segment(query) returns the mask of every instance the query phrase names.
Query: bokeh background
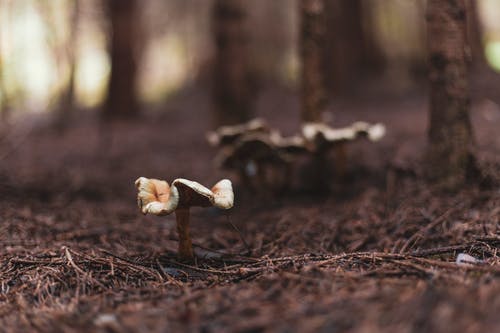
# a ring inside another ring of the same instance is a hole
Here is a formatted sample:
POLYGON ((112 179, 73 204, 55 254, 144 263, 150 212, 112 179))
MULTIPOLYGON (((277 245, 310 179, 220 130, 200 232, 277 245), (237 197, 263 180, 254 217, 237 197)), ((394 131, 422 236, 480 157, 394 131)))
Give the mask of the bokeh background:
MULTIPOLYGON (((1 0, 0 5, 0 104, 4 121, 28 113, 50 113, 61 107, 61 100, 69 94, 71 100, 63 107, 81 110, 99 108, 105 102, 110 75, 111 61, 109 51, 111 11, 106 10, 105 2, 97 0, 1 0)), ((211 18, 213 0, 142 0, 131 9, 129 24, 133 32, 137 73, 134 79, 135 93, 142 108, 147 110, 149 105, 158 105, 187 86, 207 82, 214 53, 211 18)), ((344 18, 337 30, 350 29, 351 20, 361 15, 364 32, 373 42, 365 53, 372 58, 378 57, 383 60, 375 80, 377 87, 382 82, 390 84, 393 91, 410 90, 419 87, 420 72, 425 66, 425 28, 424 1, 388 0, 384 1, 364 0, 355 13, 346 8, 336 13, 344 18)), ((253 70, 261 82, 271 82, 295 89, 298 83, 300 66, 297 44, 298 18, 297 0, 257 0, 245 3, 249 59, 253 70)), ((480 28, 482 51, 489 66, 500 71, 500 3, 495 0, 475 1, 480 28)), ((347 75, 332 69, 339 86, 360 73, 346 65, 347 75)), ((337 58, 349 58, 349 43, 334 37, 329 43, 343 50, 337 58)))

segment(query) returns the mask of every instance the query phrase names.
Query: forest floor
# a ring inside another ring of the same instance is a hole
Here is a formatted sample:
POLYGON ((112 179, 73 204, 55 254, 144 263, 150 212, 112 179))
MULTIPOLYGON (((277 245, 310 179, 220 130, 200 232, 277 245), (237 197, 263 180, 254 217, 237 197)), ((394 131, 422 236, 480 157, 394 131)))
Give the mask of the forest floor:
MULTIPOLYGON (((342 181, 332 179, 332 194, 323 196, 303 192, 299 181, 291 181, 292 189, 279 197, 263 197, 246 191, 233 176, 213 167, 214 150, 205 142, 205 134, 210 127, 208 95, 195 89, 176 97, 162 110, 139 120, 102 127, 89 114, 60 135, 38 121, 25 122, 0 139, 0 331, 91 332, 163 332, 167 331, 242 332, 402 332, 419 331, 492 332, 500 330, 500 188, 492 184, 471 185, 456 193, 441 193, 422 182, 422 167, 419 162, 425 145, 426 99, 422 94, 394 97, 366 96, 336 101, 332 106, 335 124, 344 125, 357 120, 386 123, 388 134, 380 143, 359 142, 349 146, 348 172, 342 181), (227 213, 211 209, 192 209, 192 234, 198 259, 193 265, 175 261, 176 236, 174 217, 143 216, 136 205, 134 180, 140 176, 161 178, 169 181, 183 176, 209 186, 225 176, 235 181, 236 205, 227 213), (456 264, 460 252, 478 259, 476 263, 456 264)), ((473 99, 473 119, 480 163, 492 178, 500 174, 500 105, 479 95, 473 99)), ((298 129, 297 99, 283 89, 264 94, 257 105, 260 114, 288 135, 298 129)))

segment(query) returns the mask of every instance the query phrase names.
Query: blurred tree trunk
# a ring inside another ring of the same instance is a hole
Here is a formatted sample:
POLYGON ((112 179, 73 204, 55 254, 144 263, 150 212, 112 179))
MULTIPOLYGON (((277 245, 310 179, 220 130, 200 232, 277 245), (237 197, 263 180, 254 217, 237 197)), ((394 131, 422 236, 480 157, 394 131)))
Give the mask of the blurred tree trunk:
POLYGON ((65 46, 66 56, 69 69, 69 75, 67 87, 64 90, 60 99, 58 109, 58 113, 56 123, 57 130, 63 130, 66 128, 69 119, 75 110, 75 83, 76 61, 76 49, 78 45, 78 38, 77 33, 80 15, 79 16, 80 0, 74 0, 72 4, 72 8, 69 25, 70 27, 69 36, 65 46))
MULTIPOLYGON (((8 96, 6 84, 5 79, 5 58, 3 57, 2 46, 10 44, 12 37, 8 28, 8 24, 1 25, 5 30, 0 32, 0 97, 1 95, 0 104, 0 131, 2 130, 1 126, 2 127, 8 124, 9 119, 11 111, 11 105, 12 101, 10 96, 8 96), (1 39, 3 36, 4 40, 1 39)), ((4 2, 0 4, 0 10, 4 11, 8 15, 3 17, 9 17, 12 13, 12 9, 13 3, 9 2, 4 2)))
POLYGON ((354 25, 358 26, 355 31, 358 34, 353 36, 353 41, 359 40, 361 47, 357 49, 362 53, 356 57, 359 61, 361 71, 377 73, 382 71, 385 65, 385 61, 384 54, 376 38, 376 30, 373 13, 372 14, 373 9, 371 3, 363 0, 343 0, 344 6, 347 6, 351 8, 347 12, 350 17, 349 21, 354 25))
POLYGON ((302 67, 301 84, 301 117, 303 122, 318 122, 322 120, 322 113, 325 109, 327 100, 326 93, 324 70, 324 51, 326 30, 325 9, 325 0, 300 0, 300 17, 301 21, 300 30, 300 47, 302 67))
MULTIPOLYGON (((301 57, 301 116, 302 122, 321 122, 323 119, 322 115, 327 105, 327 94, 325 72, 325 53, 326 31, 325 0, 299 0, 300 26, 300 34, 299 38, 301 57)), ((330 189, 330 180, 331 176, 329 160, 323 152, 317 152, 312 157, 307 166, 308 170, 307 189, 317 193, 327 193, 330 189)))
POLYGON ((111 63, 111 71, 108 86, 107 98, 103 114, 105 118, 113 118, 130 117, 138 115, 138 105, 136 91, 135 87, 136 83, 136 74, 137 70, 136 59, 137 30, 140 25, 136 22, 139 20, 136 10, 137 0, 106 0, 108 16, 110 23, 109 48, 111 63))
POLYGON ((483 31, 479 14, 478 9, 478 4, 476 0, 466 0, 467 24, 467 40, 469 47, 468 49, 470 53, 472 68, 475 70, 487 69, 488 66, 485 55, 485 51, 483 41, 483 31))
POLYGON ((4 85, 3 73, 2 64, 2 59, 0 55, 0 123, 6 122, 7 120, 7 108, 6 93, 4 85))
POLYGON ((469 100, 467 76, 467 67, 465 50, 466 46, 466 13, 464 0, 428 0, 427 15, 430 90, 430 116, 428 156, 429 166, 427 170, 431 180, 445 188, 453 189, 463 185, 473 162, 472 153, 473 137, 469 114, 469 100))
POLYGON ((212 25, 215 47, 213 92, 214 116, 216 126, 241 123, 249 120, 253 115, 254 86, 249 66, 248 51, 249 36, 245 23, 247 16, 243 0, 216 0, 212 10, 212 25))
POLYGON ((352 87, 356 80, 366 73, 378 73, 383 69, 384 63, 384 58, 383 53, 379 47, 375 37, 373 18, 371 14, 370 2, 359 0, 325 0, 325 10, 327 30, 325 48, 327 79, 327 83, 330 91, 337 92, 343 92, 352 87))
MULTIPOLYGON (((8 119, 8 104, 6 91, 5 87, 4 76, 4 72, 3 68, 4 68, 3 62, 4 62, 2 54, 2 48, 1 50, 2 42, 0 38, 0 127, 3 123, 6 123, 8 119)), ((0 33, 0 37, 2 36, 1 31, 0 33)))

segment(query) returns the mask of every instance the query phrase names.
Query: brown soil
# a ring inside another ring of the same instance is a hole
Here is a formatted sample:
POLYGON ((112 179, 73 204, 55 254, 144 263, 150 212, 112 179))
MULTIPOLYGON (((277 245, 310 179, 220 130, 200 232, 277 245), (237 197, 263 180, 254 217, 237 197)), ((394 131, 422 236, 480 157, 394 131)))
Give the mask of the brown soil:
MULTIPOLYGON (((209 209, 192 211, 192 234, 198 259, 195 264, 180 263, 175 260, 176 237, 174 215, 162 218, 141 215, 136 206, 134 181, 139 175, 172 180, 181 176, 209 185, 230 174, 215 170, 211 162, 215 152, 204 142, 204 134, 210 127, 209 100, 206 94, 195 89, 171 101, 162 113, 152 113, 144 119, 101 128, 89 115, 60 136, 32 118, 0 139, 0 331, 97 332, 231 331, 246 332, 324 332, 495 331, 500 329, 500 191, 493 181, 499 175, 500 144, 500 109, 491 101, 476 97, 473 104, 473 121, 476 132, 479 159, 489 179, 454 193, 440 193, 422 181, 419 161, 425 143, 426 101, 421 95, 395 98, 366 97, 336 102, 331 108, 337 112, 335 123, 342 125, 356 120, 381 121, 388 125, 388 135, 380 144, 358 143, 349 146, 349 171, 342 181, 332 179, 333 192, 325 197, 302 191, 300 181, 294 181, 291 191, 279 197, 259 196, 248 192, 236 183, 236 207, 227 213, 209 209), (466 253, 482 260, 480 264, 456 265, 457 254, 466 253)), ((258 104, 261 114, 289 135, 298 127, 298 108, 294 96, 285 91, 275 90, 262 96, 258 104)))

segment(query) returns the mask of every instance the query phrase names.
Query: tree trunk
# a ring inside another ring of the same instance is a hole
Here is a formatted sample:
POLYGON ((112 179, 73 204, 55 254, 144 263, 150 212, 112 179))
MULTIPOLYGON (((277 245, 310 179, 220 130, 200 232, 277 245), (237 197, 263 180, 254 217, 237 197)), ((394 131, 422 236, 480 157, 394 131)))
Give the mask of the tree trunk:
POLYGON ((301 19, 300 34, 300 41, 302 68, 301 85, 301 117, 303 122, 317 122, 321 121, 321 115, 326 106, 327 99, 326 94, 324 70, 324 50, 326 29, 325 10, 325 4, 324 0, 300 0, 300 15, 301 19))
POLYGON ((138 115, 138 105, 135 86, 136 82, 136 73, 137 69, 136 62, 135 45, 137 41, 136 35, 137 23, 138 18, 136 14, 136 0, 106 0, 110 25, 109 45, 111 62, 111 71, 108 86, 108 91, 104 114, 105 118, 131 117, 138 115))
POLYGON ((59 103, 57 111, 58 113, 56 121, 56 127, 59 131, 63 131, 67 126, 70 119, 75 110, 75 87, 76 65, 77 58, 76 54, 78 43, 78 29, 80 14, 80 0, 74 0, 72 6, 71 14, 69 16, 70 21, 69 24, 70 28, 69 35, 69 39, 65 41, 65 50, 69 71, 69 75, 68 84, 65 88, 60 97, 59 103))
POLYGON ((466 25, 466 16, 464 0, 429 0, 427 9, 428 45, 430 89, 430 118, 428 156, 428 174, 431 180, 448 189, 453 189, 463 185, 466 180, 467 173, 472 164, 472 152, 473 138, 471 125, 469 117, 469 103, 465 47, 466 25))
POLYGON ((487 69, 488 65, 486 60, 482 34, 483 30, 482 28, 478 10, 478 4, 476 0, 466 0, 467 24, 467 41, 469 46, 468 48, 470 55, 472 68, 475 70, 480 70, 487 69))
MULTIPOLYGON (((362 71, 375 73, 377 74, 383 71, 386 61, 383 51, 377 40, 376 33, 375 34, 376 28, 373 13, 373 5, 371 2, 364 0, 355 0, 359 3, 356 11, 351 11, 350 21, 358 21, 357 25, 361 25, 360 30, 358 27, 359 37, 354 35, 354 38, 359 38, 361 45, 360 51, 362 52, 358 59, 360 60, 360 67, 362 71)), ((350 3, 350 0, 342 0, 346 3, 350 3)))
MULTIPOLYGON (((1 48, 2 44, 2 40, 0 39, 0 130, 1 128, 2 124, 7 122, 8 116, 8 106, 7 93, 4 80, 4 65, 3 63, 4 61, 2 57, 2 50, 1 48)), ((0 38, 1 38, 2 37, 2 33, 0 30, 0 38)))
POLYGON ((213 95, 215 126, 230 125, 248 121, 253 115, 253 108, 254 92, 248 58, 248 34, 245 23, 247 14, 242 0, 216 0, 212 12, 212 25, 215 47, 213 95))
POLYGON ((384 59, 383 54, 378 45, 375 37, 372 17, 370 14, 369 2, 360 0, 325 0, 325 10, 327 30, 325 48, 325 66, 327 73, 327 83, 329 91, 335 93, 343 93, 353 87, 357 81, 366 73, 377 73, 382 71, 384 64, 384 59))

